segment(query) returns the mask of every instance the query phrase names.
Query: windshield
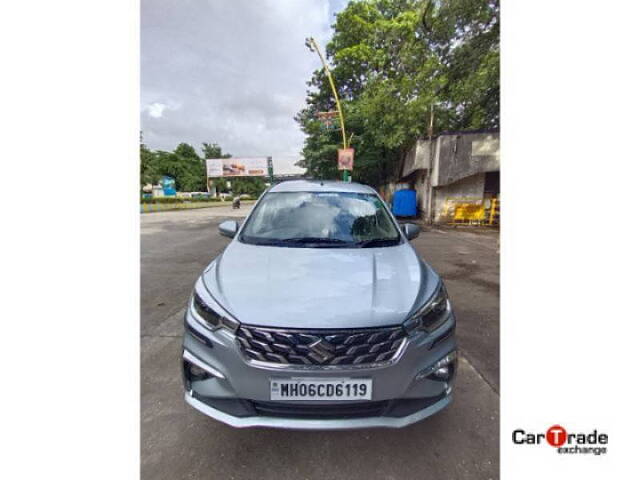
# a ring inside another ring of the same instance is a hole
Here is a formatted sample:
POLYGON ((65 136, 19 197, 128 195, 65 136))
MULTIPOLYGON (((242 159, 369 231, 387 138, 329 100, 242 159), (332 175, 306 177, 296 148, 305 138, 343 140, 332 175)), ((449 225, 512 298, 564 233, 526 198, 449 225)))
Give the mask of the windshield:
POLYGON ((377 195, 346 192, 282 192, 265 194, 247 221, 239 240, 249 244, 327 248, 364 247, 375 247, 397 245, 402 239, 393 221, 377 195))

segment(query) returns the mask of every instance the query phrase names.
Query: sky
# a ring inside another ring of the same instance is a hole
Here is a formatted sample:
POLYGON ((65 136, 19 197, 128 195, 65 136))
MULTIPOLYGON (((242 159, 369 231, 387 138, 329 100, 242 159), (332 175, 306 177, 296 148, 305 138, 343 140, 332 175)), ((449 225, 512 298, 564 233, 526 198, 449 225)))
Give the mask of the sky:
POLYGON ((276 170, 289 169, 300 157, 304 136, 293 117, 305 104, 306 84, 314 70, 321 66, 318 56, 308 50, 304 43, 306 37, 312 36, 324 47, 330 36, 335 13, 343 9, 349 0, 141 0, 141 125, 144 143, 151 149, 172 150, 181 142, 189 143, 201 154, 201 143, 218 143, 224 151, 238 157, 255 156, 273 156, 276 170))

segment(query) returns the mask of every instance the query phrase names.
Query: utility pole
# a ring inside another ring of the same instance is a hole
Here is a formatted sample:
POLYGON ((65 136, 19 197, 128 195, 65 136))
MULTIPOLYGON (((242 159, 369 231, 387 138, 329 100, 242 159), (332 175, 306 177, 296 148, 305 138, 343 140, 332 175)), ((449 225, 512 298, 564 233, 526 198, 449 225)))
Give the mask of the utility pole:
POLYGON ((433 103, 432 102, 430 109, 430 120, 428 130, 428 136, 430 142, 431 140, 433 135, 433 131, 434 117, 433 103))
MULTIPOLYGON (((348 144, 346 135, 344 119, 338 94, 329 68, 316 42, 312 36, 306 39, 305 45, 313 52, 314 50, 319 56, 325 72, 330 84, 336 103, 340 121, 342 134, 343 144, 344 149, 348 149, 348 144)), ((343 170, 343 181, 347 182, 349 178, 348 170, 343 170)))
POLYGON ((432 141, 434 120, 434 106, 431 102, 430 113, 430 117, 428 130, 429 152, 429 168, 427 176, 427 209, 426 213, 427 219, 427 224, 431 224, 432 222, 433 189, 432 180, 435 157, 434 152, 435 148, 432 141))
POLYGON ((268 156, 267 159, 268 174, 270 181, 271 185, 275 184, 274 183, 274 174, 272 158, 271 156, 268 156))

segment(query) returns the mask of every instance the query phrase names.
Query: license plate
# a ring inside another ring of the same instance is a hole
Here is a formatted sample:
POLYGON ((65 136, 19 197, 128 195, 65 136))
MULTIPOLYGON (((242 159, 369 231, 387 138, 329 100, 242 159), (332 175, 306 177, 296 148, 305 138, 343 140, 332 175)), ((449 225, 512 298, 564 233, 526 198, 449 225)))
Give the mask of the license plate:
POLYGON ((270 400, 325 400, 329 401, 350 400, 371 400, 372 394, 372 379, 338 378, 279 378, 277 379, 271 379, 270 394, 270 400))

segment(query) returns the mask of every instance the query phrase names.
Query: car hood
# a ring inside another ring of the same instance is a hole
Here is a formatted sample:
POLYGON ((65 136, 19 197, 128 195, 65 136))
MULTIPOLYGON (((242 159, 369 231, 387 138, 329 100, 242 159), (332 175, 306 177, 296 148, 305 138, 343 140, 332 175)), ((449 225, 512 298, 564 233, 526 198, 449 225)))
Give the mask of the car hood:
POLYGON ((430 287, 434 290, 438 277, 420 261, 412 247, 406 243, 394 247, 349 249, 331 248, 291 248, 249 245, 236 241, 232 242, 204 273, 203 280, 207 289, 224 307, 242 323, 264 326, 287 328, 365 328, 400 324, 406 319, 421 292, 430 287))

